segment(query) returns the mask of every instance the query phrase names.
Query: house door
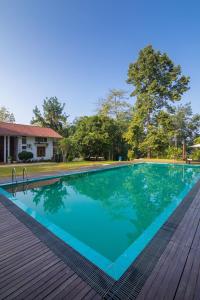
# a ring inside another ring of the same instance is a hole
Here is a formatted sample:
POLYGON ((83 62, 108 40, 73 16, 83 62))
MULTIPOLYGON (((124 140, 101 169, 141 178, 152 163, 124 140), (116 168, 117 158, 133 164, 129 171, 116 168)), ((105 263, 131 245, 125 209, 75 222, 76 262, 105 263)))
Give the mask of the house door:
POLYGON ((4 162, 4 136, 0 136, 0 162, 4 162))

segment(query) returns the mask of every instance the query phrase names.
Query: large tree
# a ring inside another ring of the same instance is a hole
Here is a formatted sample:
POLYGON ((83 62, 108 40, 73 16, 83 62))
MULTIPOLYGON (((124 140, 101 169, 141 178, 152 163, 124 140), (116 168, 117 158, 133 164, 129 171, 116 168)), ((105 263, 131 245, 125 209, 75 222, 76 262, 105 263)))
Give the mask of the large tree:
POLYGON ((59 142, 59 149, 61 150, 63 161, 64 162, 68 160, 68 157, 71 150, 72 146, 71 138, 70 137, 66 137, 62 139, 59 142))
POLYGON ((200 114, 193 114, 192 110, 191 105, 190 103, 186 103, 185 105, 180 105, 176 107, 174 113, 173 117, 174 131, 174 138, 177 145, 179 145, 187 141, 188 144, 192 144, 195 139, 199 136, 200 130, 200 114))
POLYGON ((127 130, 131 119, 132 118, 133 108, 129 102, 129 98, 126 91, 119 89, 111 89, 105 98, 99 100, 98 105, 97 112, 99 116, 104 117, 110 118, 114 120, 115 125, 117 129, 118 140, 116 141, 114 150, 112 151, 113 155, 113 158, 117 159, 119 155, 120 156, 124 157, 123 158, 127 157, 128 147, 126 140, 124 138, 124 134, 127 130))
POLYGON ((77 146, 82 156, 86 158, 102 156, 106 158, 112 159, 116 157, 118 153, 118 142, 120 138, 120 132, 117 123, 112 119, 108 117, 104 116, 94 115, 96 116, 89 116, 82 117, 76 121, 76 128, 75 132, 73 136, 73 141, 77 146))
POLYGON ((15 119, 14 114, 9 111, 6 107, 2 106, 1 108, 0 106, 0 120, 1 122, 5 122, 14 123, 15 121, 15 119))
POLYGON ((150 158, 151 152, 155 148, 155 144, 159 141, 164 131, 164 125, 160 126, 160 115, 161 111, 165 112, 169 114, 173 112, 173 103, 179 101, 184 92, 188 91, 189 77, 182 75, 180 66, 173 63, 166 53, 162 53, 159 51, 155 51, 152 46, 148 46, 140 51, 137 61, 129 65, 128 78, 127 82, 134 87, 134 89, 131 95, 136 97, 136 102, 134 106, 134 110, 133 117, 126 135, 125 136, 127 141, 131 146, 133 150, 137 153, 142 150, 145 154, 145 151, 150 158))
POLYGON ((43 103, 43 112, 40 111, 37 106, 33 109, 34 116, 31 121, 31 124, 35 124, 41 126, 48 127, 53 129, 62 135, 65 135, 67 127, 67 119, 68 117, 64 111, 65 107, 65 104, 64 104, 59 101, 57 97, 49 97, 51 98, 46 98, 43 103))
POLYGON ((123 90, 119 89, 111 89, 108 94, 105 98, 99 100, 98 105, 97 111, 99 115, 105 116, 116 119, 121 120, 125 120, 130 119, 132 111, 132 107, 128 101, 127 92, 123 90))

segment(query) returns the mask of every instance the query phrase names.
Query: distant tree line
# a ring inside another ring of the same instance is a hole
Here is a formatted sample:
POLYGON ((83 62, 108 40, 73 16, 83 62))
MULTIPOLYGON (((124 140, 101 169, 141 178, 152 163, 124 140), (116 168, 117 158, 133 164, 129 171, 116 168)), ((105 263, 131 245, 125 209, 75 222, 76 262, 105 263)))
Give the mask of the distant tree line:
MULTIPOLYGON (((52 128, 62 135, 63 139, 59 143, 59 150, 62 155, 63 160, 68 161, 80 156, 86 159, 97 159, 103 156, 105 159, 116 160, 120 156, 124 159, 130 159, 143 157, 174 158, 185 156, 186 145, 190 145, 199 140, 200 128, 200 114, 193 114, 190 103, 183 104, 179 104, 183 95, 189 88, 190 78, 182 74, 181 67, 174 64, 167 54, 156 50, 151 46, 147 46, 139 52, 138 59, 129 65, 127 83, 132 87, 132 94, 129 96, 125 90, 115 89, 110 90, 105 98, 99 100, 97 104, 97 109, 95 115, 76 118, 71 124, 68 121, 68 116, 65 112, 65 105, 56 97, 46 98, 43 103, 42 112, 36 106, 33 111, 34 116, 30 123, 52 128), (134 105, 130 105, 130 97, 135 97, 134 105)), ((15 117, 4 108, 4 119, 8 121, 13 121, 15 117)), ((0 120, 2 120, 2 113, 0 109, 0 120)), ((199 155, 197 150, 195 155, 199 155)))

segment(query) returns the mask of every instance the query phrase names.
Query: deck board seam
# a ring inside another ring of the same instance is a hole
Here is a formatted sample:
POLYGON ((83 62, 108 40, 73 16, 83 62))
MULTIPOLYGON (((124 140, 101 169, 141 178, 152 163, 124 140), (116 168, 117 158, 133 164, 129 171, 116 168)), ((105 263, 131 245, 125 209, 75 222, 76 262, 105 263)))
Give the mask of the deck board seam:
POLYGON ((181 280, 182 277, 187 263, 190 252, 192 248, 193 243, 195 239, 195 236, 199 227, 200 223, 200 219, 196 228, 192 243, 191 244, 190 249, 187 256, 183 269, 178 283, 177 286, 173 299, 174 300, 175 300, 176 295, 180 284, 181 280))

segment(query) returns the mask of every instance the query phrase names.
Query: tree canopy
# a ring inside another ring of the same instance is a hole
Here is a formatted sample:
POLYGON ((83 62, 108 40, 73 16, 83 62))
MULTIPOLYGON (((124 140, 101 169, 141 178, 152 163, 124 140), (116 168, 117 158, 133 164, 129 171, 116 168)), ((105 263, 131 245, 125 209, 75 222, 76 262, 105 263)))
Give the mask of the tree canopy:
POLYGON ((31 121, 32 124, 35 124, 41 126, 48 127, 53 129, 62 135, 65 134, 66 129, 67 125, 67 119, 68 117, 64 111, 65 107, 65 104, 60 102, 57 97, 52 97, 44 99, 43 104, 43 110, 42 114, 41 112, 37 106, 33 109, 34 116, 31 121))
POLYGON ((177 145, 180 145, 181 142, 186 141, 189 145, 192 144, 199 134, 200 128, 200 114, 193 114, 191 106, 191 103, 187 103, 184 105, 180 105, 176 107, 174 113, 173 117, 174 131, 174 135, 176 139, 177 145))
POLYGON ((152 151, 156 151, 158 153, 163 150, 169 142, 170 137, 168 134, 172 129, 173 125, 172 124, 171 116, 174 112, 173 104, 176 102, 181 100, 181 96, 189 89, 189 77, 182 75, 181 67, 175 65, 166 53, 162 53, 159 51, 155 51, 152 46, 147 46, 139 52, 139 56, 136 62, 130 64, 128 72, 128 84, 132 85, 134 89, 130 96, 136 96, 136 101, 134 107, 133 117, 129 127, 128 132, 124 135, 127 141, 137 155, 142 152, 150 157, 152 151))
POLYGON ((106 98, 100 99, 98 103, 97 113, 100 115, 105 116, 116 119, 117 120, 122 120, 122 121, 130 119, 132 111, 132 107, 128 101, 128 99, 127 92, 123 90, 119 89, 111 89, 108 94, 106 98))
POLYGON ((180 156, 184 151, 184 144, 190 145, 199 138, 200 130, 200 114, 193 114, 190 102, 182 105, 180 102, 184 93, 189 89, 190 78, 182 73, 181 67, 173 62, 166 53, 162 53, 156 50, 150 45, 140 51, 137 60, 129 65, 127 82, 131 88, 132 91, 129 97, 125 90, 117 89, 111 89, 105 97, 99 100, 96 114, 92 116, 85 116, 78 118, 71 124, 67 124, 68 117, 65 112, 65 104, 61 103, 57 97, 46 98, 43 103, 43 111, 41 112, 36 105, 34 111, 34 116, 31 123, 52 128, 61 134, 64 138, 59 143, 59 148, 62 154, 63 160, 70 160, 76 157, 83 157, 87 159, 101 156, 107 159, 118 159, 119 155, 124 158, 143 157, 166 157, 171 158, 180 156), (133 106, 130 103, 130 97, 134 98, 135 102, 133 106))
POLYGON ((80 152, 85 158, 96 157, 101 156, 110 159, 117 155, 118 150, 117 148, 121 133, 119 129, 118 124, 112 119, 108 117, 96 115, 88 117, 89 116, 81 117, 78 121, 77 119, 75 134, 74 132, 73 138, 74 142, 78 145, 80 152))
POLYGON ((15 121, 15 119, 14 114, 9 111, 6 107, 2 106, 1 108, 0 106, 0 121, 3 122, 14 123, 15 121))

